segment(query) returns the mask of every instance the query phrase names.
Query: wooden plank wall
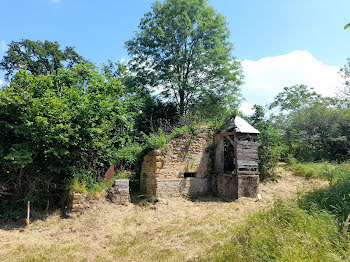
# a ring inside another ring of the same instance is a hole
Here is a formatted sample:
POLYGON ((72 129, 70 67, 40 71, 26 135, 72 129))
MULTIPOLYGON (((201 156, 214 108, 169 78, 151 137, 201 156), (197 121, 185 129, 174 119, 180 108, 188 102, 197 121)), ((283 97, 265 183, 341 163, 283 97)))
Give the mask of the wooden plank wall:
POLYGON ((257 135, 241 134, 237 134, 235 141, 236 147, 236 160, 237 158, 236 167, 236 173, 239 175, 251 175, 258 174, 258 148, 257 135))

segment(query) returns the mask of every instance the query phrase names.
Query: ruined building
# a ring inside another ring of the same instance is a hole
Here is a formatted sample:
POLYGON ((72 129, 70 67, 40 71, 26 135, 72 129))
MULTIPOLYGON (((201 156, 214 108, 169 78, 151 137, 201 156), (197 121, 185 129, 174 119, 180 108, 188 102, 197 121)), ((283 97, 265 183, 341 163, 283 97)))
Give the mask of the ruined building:
POLYGON ((250 125, 243 119, 237 116, 228 122, 224 132, 218 134, 214 134, 214 130, 208 127, 199 127, 194 134, 184 134, 171 140, 164 148, 151 151, 149 154, 144 157, 141 174, 141 192, 149 196, 155 195, 161 197, 193 196, 212 195, 230 199, 236 199, 242 196, 251 197, 255 197, 257 193, 259 180, 258 165, 258 139, 259 131, 250 125))

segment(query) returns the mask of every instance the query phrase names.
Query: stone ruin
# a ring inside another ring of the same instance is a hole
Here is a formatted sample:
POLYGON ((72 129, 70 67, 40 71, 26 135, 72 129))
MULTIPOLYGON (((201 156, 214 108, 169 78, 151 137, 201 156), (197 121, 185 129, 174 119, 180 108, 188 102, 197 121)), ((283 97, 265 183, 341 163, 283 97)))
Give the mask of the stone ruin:
POLYGON ((184 196, 189 197, 204 196, 211 195, 227 199, 237 199, 242 196, 249 197, 256 197, 258 190, 259 175, 258 168, 258 139, 259 131, 250 125, 244 120, 238 116, 228 121, 224 133, 214 134, 214 129, 204 126, 198 128, 194 134, 183 134, 170 141, 164 148, 154 150, 145 156, 142 166, 140 181, 141 193, 150 196, 155 196, 163 198, 184 196))
POLYGON ((102 200, 106 200, 107 199, 113 203, 120 205, 128 205, 130 197, 129 194, 129 179, 118 179, 114 181, 114 186, 110 188, 106 192, 106 196, 101 197, 98 199, 90 196, 86 193, 82 192, 76 192, 72 194, 71 210, 72 214, 79 214, 84 212, 84 210, 88 209, 94 205, 102 200))
POLYGON ((107 190, 107 198, 113 203, 115 203, 121 205, 127 205, 129 201, 130 197, 129 192, 129 180, 127 179, 119 179, 114 181, 114 186, 107 190))
POLYGON ((204 195, 208 193, 209 187, 206 176, 208 175, 210 160, 209 154, 206 149, 212 142, 212 138, 213 130, 207 127, 199 127, 195 135, 185 134, 173 139, 164 149, 160 149, 154 150, 144 157, 140 179, 141 185, 141 193, 151 196, 157 195, 163 197, 170 197, 188 195, 204 195))

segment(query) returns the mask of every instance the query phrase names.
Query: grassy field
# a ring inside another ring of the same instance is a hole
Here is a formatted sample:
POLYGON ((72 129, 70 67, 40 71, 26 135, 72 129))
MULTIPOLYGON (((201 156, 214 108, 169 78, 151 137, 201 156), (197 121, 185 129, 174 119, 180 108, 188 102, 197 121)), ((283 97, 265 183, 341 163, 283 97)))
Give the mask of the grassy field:
MULTIPOLYGON (((326 186, 327 182, 318 180, 309 180, 286 173, 277 181, 272 181, 261 184, 259 189, 263 199, 259 202, 255 199, 243 198, 233 202, 224 202, 214 198, 205 198, 194 201, 183 199, 176 199, 166 200, 144 206, 130 204, 129 206, 116 206, 107 202, 97 205, 80 216, 72 218, 61 218, 59 214, 51 214, 46 219, 34 221, 29 228, 17 227, 12 227, 8 224, 0 224, 0 261, 7 261, 198 261, 203 260, 207 261, 218 260, 226 256, 222 251, 232 242, 232 238, 245 225, 260 224, 259 217, 246 218, 255 213, 262 214, 272 207, 277 200, 296 198, 299 193, 326 186), (219 253, 223 256, 213 256, 219 253)), ((265 221, 270 220, 266 215, 265 221)))
POLYGON ((257 213, 250 217, 245 223, 234 230, 232 239, 226 244, 212 249, 203 260, 204 261, 277 261, 288 261, 292 262, 301 261, 342 261, 347 258, 348 242, 340 237, 338 229, 334 221, 333 216, 325 212, 320 212, 311 214, 300 208, 292 201, 278 202, 271 210, 257 213))
POLYGON ((296 175, 308 178, 321 178, 330 182, 330 186, 318 189, 299 196, 294 201, 280 201, 270 210, 256 213, 235 229, 229 242, 221 246, 215 247, 201 260, 206 261, 305 261, 350 261, 350 241, 349 229, 345 222, 350 213, 350 166, 348 162, 338 165, 324 162, 322 163, 304 163, 295 164, 289 167, 296 175))
POLYGON ((331 181, 332 182, 340 178, 348 176, 350 172, 350 162, 346 162, 339 164, 327 162, 319 162, 315 163, 312 162, 308 163, 297 163, 289 165, 288 168, 294 175, 309 178, 317 178, 331 181))

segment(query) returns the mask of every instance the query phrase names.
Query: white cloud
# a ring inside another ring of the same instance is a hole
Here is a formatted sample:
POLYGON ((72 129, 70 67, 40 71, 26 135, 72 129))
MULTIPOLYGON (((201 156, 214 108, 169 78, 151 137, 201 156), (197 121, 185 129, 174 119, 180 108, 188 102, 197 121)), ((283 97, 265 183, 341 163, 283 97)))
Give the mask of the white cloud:
POLYGON ((245 103, 241 104, 241 105, 239 109, 239 111, 245 115, 252 115, 254 113, 253 106, 253 105, 248 103, 245 103))
POLYGON ((5 52, 7 48, 7 45, 5 41, 3 40, 1 40, 0 43, 0 52, 5 52))
POLYGON ((51 0, 51 2, 56 3, 60 3, 62 1, 60 0, 51 0))
MULTIPOLYGON (((288 54, 272 57, 267 57, 256 61, 248 60, 243 60, 242 65, 245 76, 245 83, 242 87, 242 92, 248 103, 253 104, 264 104, 272 102, 273 98, 287 86, 303 84, 314 88, 314 90, 324 96, 334 96, 338 88, 343 85, 343 81, 339 73, 340 68, 336 66, 332 66, 324 64, 307 51, 296 50, 288 54)), ((247 104, 244 109, 248 109, 247 104)))

